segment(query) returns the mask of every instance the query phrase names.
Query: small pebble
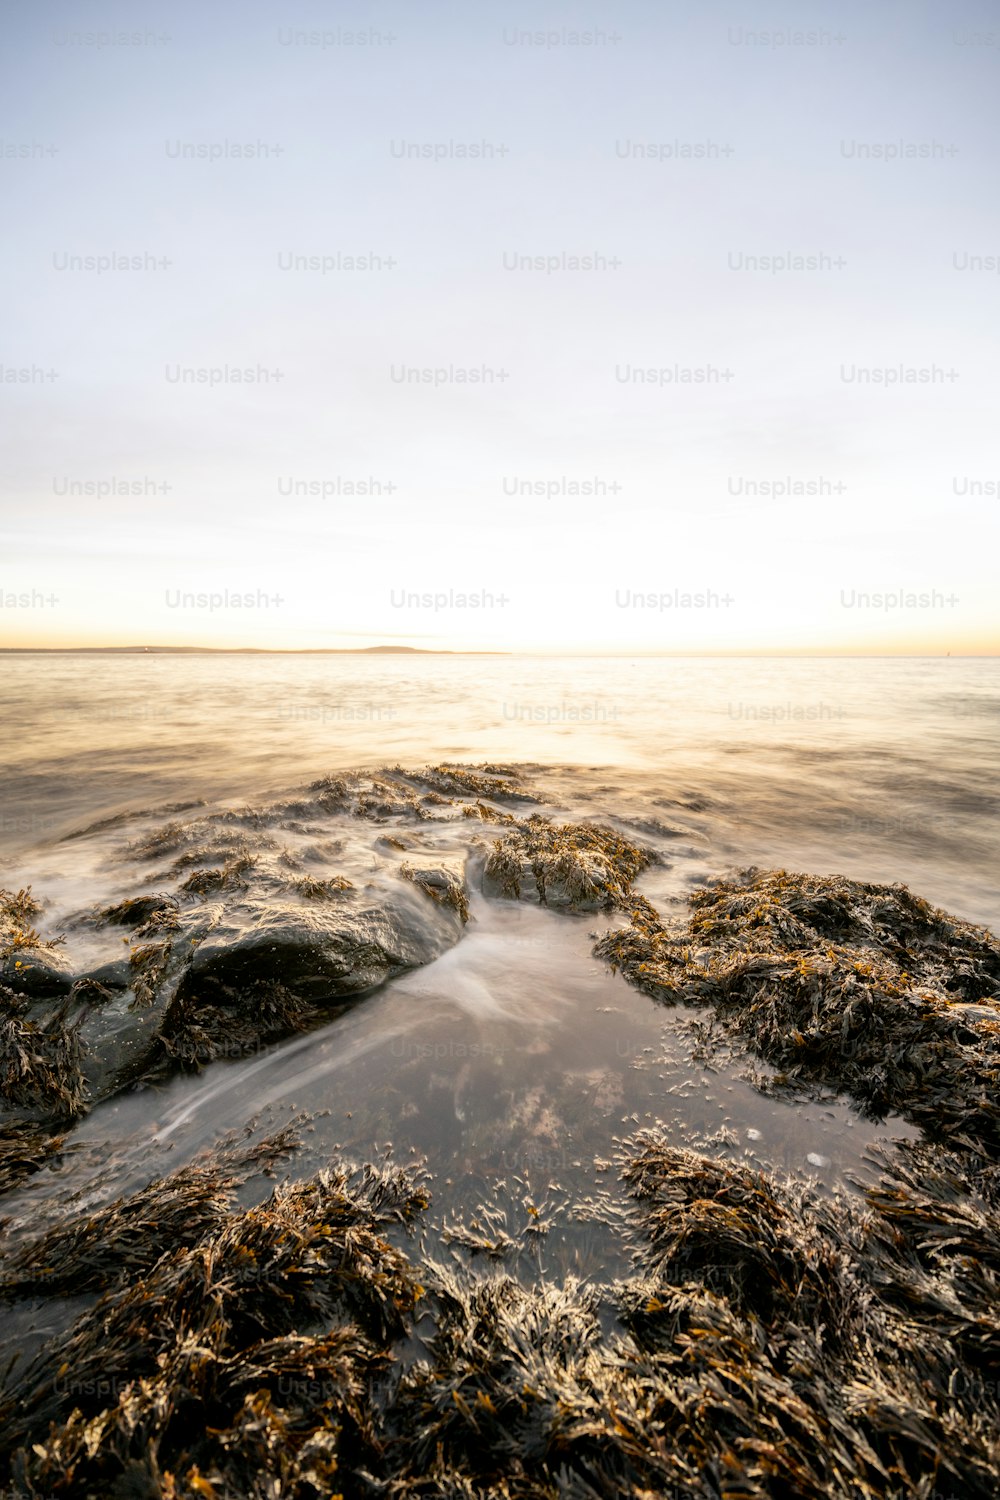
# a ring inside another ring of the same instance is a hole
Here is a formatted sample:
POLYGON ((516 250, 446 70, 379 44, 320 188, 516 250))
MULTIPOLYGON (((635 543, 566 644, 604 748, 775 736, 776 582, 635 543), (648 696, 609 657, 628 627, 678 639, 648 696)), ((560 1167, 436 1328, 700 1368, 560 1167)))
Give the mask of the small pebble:
POLYGON ((819 1153, 811 1152, 807 1154, 806 1160, 810 1164, 817 1167, 826 1167, 830 1165, 830 1158, 819 1153))
POLYGON ((762 1133, 760 1130, 753 1128, 747 1128, 746 1135, 747 1139, 754 1141, 762 1139, 762 1133))

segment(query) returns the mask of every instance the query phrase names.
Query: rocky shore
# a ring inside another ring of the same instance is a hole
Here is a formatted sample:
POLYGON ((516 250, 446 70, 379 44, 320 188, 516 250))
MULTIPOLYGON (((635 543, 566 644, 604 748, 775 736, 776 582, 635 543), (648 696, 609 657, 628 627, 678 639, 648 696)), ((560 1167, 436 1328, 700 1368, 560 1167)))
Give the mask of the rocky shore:
POLYGON ((189 807, 100 826, 110 845, 101 900, 58 917, 34 890, 0 891, 0 1193, 30 1186, 97 1103, 319 1027, 393 977, 430 963, 463 939, 471 896, 537 903, 594 927, 594 956, 660 1005, 690 1007, 710 1040, 761 1064, 760 1086, 783 1096, 848 1098, 862 1116, 905 1118, 920 1136, 882 1151, 877 1184, 847 1195, 747 1165, 649 1129, 607 1143, 625 1206, 603 1208, 631 1253, 632 1275, 606 1284, 528 1279, 518 1274, 519 1238, 453 1233, 465 1256, 446 1264, 421 1235, 436 1184, 421 1167, 336 1159, 305 1180, 267 1184, 294 1162, 306 1126, 223 1143, 112 1203, 19 1238, 0 1256, 0 1293, 7 1306, 67 1306, 66 1333, 9 1365, 0 1393, 0 1471, 11 1495, 148 1497, 505 1496, 894 1497, 994 1497, 1000 1490, 1000 948, 992 934, 939 911, 903 887, 775 870, 732 871, 692 890, 685 910, 659 911, 638 887, 669 856, 654 820, 639 838, 634 824, 559 819, 525 768, 446 766, 325 778, 293 798, 222 813, 189 807))

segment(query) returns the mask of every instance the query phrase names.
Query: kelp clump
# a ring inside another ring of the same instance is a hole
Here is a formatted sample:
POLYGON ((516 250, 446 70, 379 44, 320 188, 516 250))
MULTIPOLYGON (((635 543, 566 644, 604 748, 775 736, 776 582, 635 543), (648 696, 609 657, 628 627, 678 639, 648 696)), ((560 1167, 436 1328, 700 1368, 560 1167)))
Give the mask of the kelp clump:
POLYGON ((551 907, 580 911, 629 907, 632 901, 631 882, 640 871, 655 861, 654 853, 631 843, 609 827, 587 824, 556 825, 540 815, 534 815, 494 843, 485 863, 483 886, 485 894, 531 901, 551 907))
POLYGON ((377 1456, 370 1391, 388 1367, 388 1343, 401 1334, 421 1292, 406 1256, 385 1237, 390 1225, 409 1225, 429 1201, 417 1176, 387 1165, 353 1168, 338 1162, 309 1181, 279 1187, 258 1206, 232 1211, 233 1176, 188 1168, 94 1217, 52 1230, 32 1249, 19 1252, 4 1282, 3 1292, 61 1292, 75 1277, 103 1294, 57 1345, 46 1346, 10 1385, 0 1409, 5 1465, 16 1489, 27 1495, 217 1496, 220 1500, 333 1494, 348 1471, 377 1456), (184 1200, 193 1208, 185 1224, 184 1200))
POLYGON ((678 1146, 657 1130, 621 1143, 622 1229, 635 1250, 636 1274, 610 1288, 566 1280, 524 1285, 510 1275, 414 1264, 396 1241, 429 1203, 420 1172, 337 1162, 310 1180, 280 1186, 255 1207, 233 1207, 239 1184, 269 1168, 294 1145, 289 1133, 179 1170, 121 1201, 57 1227, 9 1252, 0 1288, 5 1299, 89 1294, 94 1304, 12 1377, 0 1402, 0 1455, 15 1492, 29 1497, 141 1495, 167 1500, 342 1496, 430 1497, 689 1496, 707 1500, 901 1500, 938 1494, 993 1500, 1000 1484, 1000 1412, 995 1375, 1000 1365, 1000 1182, 996 1166, 927 1143, 885 1153, 882 1178, 862 1202, 819 1197, 817 1190, 678 1146), (422 1338, 417 1359, 400 1362, 401 1340, 422 1338))
POLYGON ((536 803, 542 799, 525 785, 519 776, 519 768, 490 766, 471 767, 454 764, 441 764, 417 773, 408 773, 408 779, 431 787, 437 794, 444 794, 446 798, 473 796, 503 802, 517 802, 536 803))
POLYGON ((685 1493, 751 1496, 833 1496, 994 1495, 1000 1476, 1000 1410, 994 1378, 1000 1353, 1000 1321, 990 1304, 1000 1266, 1000 1214, 982 1202, 967 1221, 942 1187, 943 1148, 926 1146, 885 1158, 886 1175, 863 1211, 843 1200, 821 1201, 808 1189, 671 1145, 655 1131, 629 1144, 624 1176, 638 1205, 647 1246, 641 1278, 620 1288, 626 1322, 661 1383, 652 1429, 662 1431, 672 1454, 684 1462, 685 1493), (938 1166, 929 1191, 920 1176, 938 1166), (974 1244, 979 1258, 974 1270, 968 1258, 974 1244))
POLYGON ((87 1093, 82 1064, 85 1048, 80 1035, 80 1022, 68 1020, 66 1003, 41 1015, 29 1016, 29 1005, 25 998, 0 985, 0 1105, 59 1122, 75 1120, 87 1111, 87 1093))
POLYGON ((156 893, 127 899, 104 909, 100 914, 101 920, 107 923, 134 929, 137 936, 148 936, 158 933, 176 931, 179 925, 178 913, 179 903, 175 897, 160 893, 156 893))
POLYGON ((668 931, 648 908, 634 912, 632 926, 606 934, 594 950, 640 988, 661 1000, 710 1003, 723 1027, 779 1071, 771 1087, 820 1085, 846 1093, 875 1119, 896 1110, 938 1137, 963 1136, 981 1146, 1000 1147, 1000 945, 986 930, 958 921, 899 887, 749 868, 733 880, 719 880, 691 895, 692 914, 684 931, 668 931))

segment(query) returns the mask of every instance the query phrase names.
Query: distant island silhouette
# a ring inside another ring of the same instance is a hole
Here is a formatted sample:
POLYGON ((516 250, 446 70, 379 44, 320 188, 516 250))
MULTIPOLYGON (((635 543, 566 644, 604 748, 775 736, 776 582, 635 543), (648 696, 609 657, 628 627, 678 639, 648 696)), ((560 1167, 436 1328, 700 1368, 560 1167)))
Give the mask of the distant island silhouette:
POLYGON ((390 645, 348 648, 228 648, 197 646, 130 645, 116 646, 0 647, 0 653, 40 653, 105 654, 399 654, 506 655, 511 653, 494 651, 460 651, 390 645))

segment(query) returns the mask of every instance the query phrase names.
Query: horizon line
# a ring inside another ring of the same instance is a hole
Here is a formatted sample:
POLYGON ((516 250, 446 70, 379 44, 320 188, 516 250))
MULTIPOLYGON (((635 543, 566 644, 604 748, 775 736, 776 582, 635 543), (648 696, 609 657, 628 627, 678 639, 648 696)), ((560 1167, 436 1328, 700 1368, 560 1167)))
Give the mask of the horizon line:
POLYGON ((0 654, 186 654, 249 655, 391 655, 510 656, 619 659, 628 658, 661 659, 744 659, 767 658, 792 659, 926 659, 987 660, 1000 658, 1000 651, 976 652, 929 651, 894 652, 806 650, 627 651, 536 649, 510 650, 433 648, 387 645, 364 647, 231 647, 179 645, 61 646, 0 646, 0 654))

